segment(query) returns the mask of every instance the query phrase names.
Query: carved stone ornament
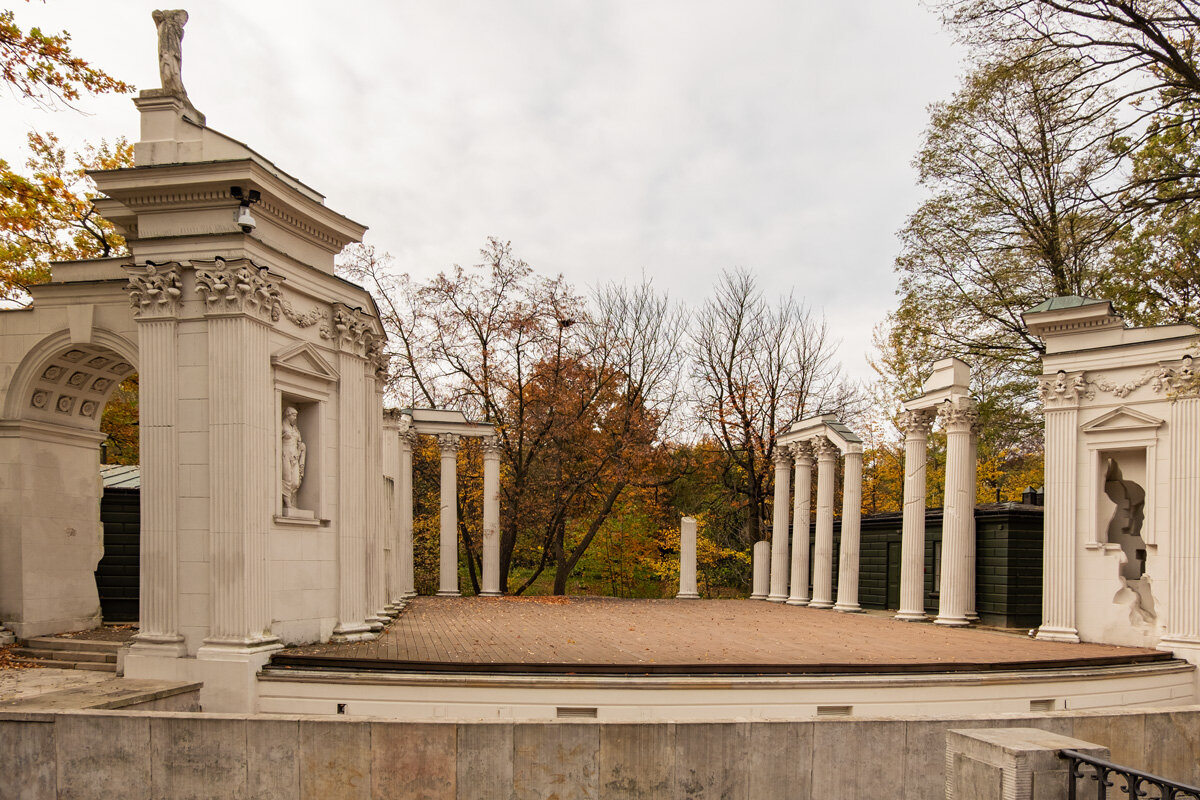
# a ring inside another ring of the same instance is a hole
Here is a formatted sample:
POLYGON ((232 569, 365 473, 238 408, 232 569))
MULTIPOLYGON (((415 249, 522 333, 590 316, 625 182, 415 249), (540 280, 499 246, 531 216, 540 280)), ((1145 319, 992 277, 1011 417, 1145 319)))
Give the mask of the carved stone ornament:
POLYGON ((336 303, 332 313, 331 328, 327 330, 323 327, 321 331, 322 337, 333 341, 339 349, 361 356, 367 357, 379 338, 375 333, 371 323, 372 317, 359 309, 336 303))
POLYGON ((937 410, 937 418, 946 429, 960 429, 964 428, 969 431, 978 423, 978 413, 976 405, 970 398, 960 397, 942 403, 937 410))
POLYGON ((328 308, 316 307, 303 314, 298 313, 286 299, 281 301, 281 309, 283 317, 287 319, 300 328, 307 328, 319 322, 324 322, 323 329, 328 330, 330 313, 328 308))
POLYGON ((182 297, 182 282, 178 267, 161 267, 148 262, 145 273, 132 275, 126 288, 137 317, 172 316, 178 313, 182 297))
POLYGON ((793 460, 789 449, 785 444, 777 447, 773 455, 773 461, 776 468, 791 468, 793 460))
POLYGON ((450 453, 457 453, 459 445, 460 438, 457 434, 447 433, 442 433, 437 435, 437 441, 439 449, 443 455, 450 453))
POLYGON ((502 452, 500 440, 498 436, 493 435, 491 436, 486 436, 481 439, 481 450, 484 458, 499 458, 502 452))
POLYGON ((158 53, 161 87, 165 92, 185 99, 187 94, 182 81, 182 39, 184 35, 184 27, 188 20, 188 13, 184 10, 156 10, 152 12, 152 18, 156 25, 158 34, 158 53))
POLYGON ((1158 391, 1164 377, 1162 368, 1155 368, 1145 371, 1140 375, 1124 383, 1119 384, 1109 380, 1101 375, 1094 376, 1091 381, 1091 386, 1120 398, 1125 398, 1139 388, 1148 384, 1153 384, 1153 388, 1158 391))
POLYGON ((1039 396, 1044 406, 1052 408, 1057 406, 1074 405, 1084 399, 1090 399, 1094 397, 1094 390, 1089 386, 1082 373, 1071 375, 1061 370, 1053 376, 1044 376, 1039 382, 1039 396))
POLYGON ((1195 397, 1200 395, 1200 378, 1197 374, 1195 360, 1192 355, 1185 355, 1178 366, 1162 366, 1157 370, 1153 384, 1154 390, 1164 392, 1173 398, 1180 397, 1195 397))
POLYGON ((840 454, 839 449, 826 436, 818 436, 811 440, 811 445, 813 453, 818 460, 833 458, 837 458, 840 454))
POLYGON ((259 267, 247 259, 232 261, 217 258, 211 268, 196 270, 196 290, 205 300, 207 313, 246 313, 277 321, 281 317, 282 305, 281 293, 277 284, 269 279, 269 270, 265 267, 259 267))
POLYGON ((795 464, 799 465, 804 462, 811 464, 813 457, 813 452, 810 443, 806 441, 796 442, 790 445, 790 451, 795 464))
POLYGON ((928 436, 935 421, 935 415, 932 411, 924 409, 903 411, 900 415, 897 422, 899 428, 908 438, 928 436))
POLYGON ((366 357, 373 367, 376 379, 380 381, 387 381, 391 355, 385 352, 383 347, 384 339, 372 333, 367 344, 366 357))

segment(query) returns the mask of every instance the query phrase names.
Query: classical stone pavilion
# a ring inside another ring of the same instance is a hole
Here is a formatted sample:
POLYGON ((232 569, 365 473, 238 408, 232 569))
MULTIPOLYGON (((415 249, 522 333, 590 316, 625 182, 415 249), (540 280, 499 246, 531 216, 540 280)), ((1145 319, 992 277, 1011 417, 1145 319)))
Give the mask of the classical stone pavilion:
POLYGON ((1046 343, 1040 391, 1045 410, 1046 486, 1043 622, 1037 634, 1043 640, 1103 642, 1170 649, 1179 656, 1200 664, 1200 384, 1196 372, 1200 358, 1200 330, 1185 324, 1130 329, 1107 301, 1067 296, 1046 301, 1024 315, 1027 326, 1046 343))

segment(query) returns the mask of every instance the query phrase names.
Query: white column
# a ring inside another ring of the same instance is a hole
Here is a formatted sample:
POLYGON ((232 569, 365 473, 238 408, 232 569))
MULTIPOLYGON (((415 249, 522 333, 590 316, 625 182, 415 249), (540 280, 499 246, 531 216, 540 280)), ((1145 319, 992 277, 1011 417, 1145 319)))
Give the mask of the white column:
POLYGON ((179 459, 177 422, 178 389, 177 320, 180 277, 177 269, 161 270, 150 266, 148 275, 130 286, 135 300, 142 300, 135 312, 138 333, 139 361, 140 451, 142 467, 139 604, 140 629, 133 646, 136 652, 176 658, 185 654, 184 638, 179 631, 178 536, 179 459), (154 303, 144 287, 152 283, 158 297, 170 297, 163 291, 167 286, 175 289, 173 301, 154 303))
POLYGON ((1176 654, 1194 663, 1200 660, 1200 537, 1195 535, 1200 529, 1200 398, 1180 396, 1175 399, 1171 408, 1171 442, 1169 492, 1171 538, 1167 541, 1170 582, 1165 635, 1161 644, 1177 649, 1176 654))
POLYGON ((400 546, 399 519, 401 474, 400 469, 400 441, 399 424, 403 416, 393 408, 386 412, 383 436, 383 456, 385 467, 385 474, 391 477, 391 493, 386 493, 387 485, 385 481, 385 539, 387 551, 386 568, 386 596, 388 600, 389 613, 397 613, 404 607, 404 597, 400 583, 400 546))
POLYGON ((790 499, 790 483, 792 464, 792 459, 787 447, 779 445, 774 456, 775 474, 770 572, 770 589, 767 601, 783 603, 788 598, 788 547, 790 499))
POLYGON ((415 596, 413 540, 413 449, 418 436, 414 430, 406 429, 399 434, 400 465, 397 480, 399 544, 399 587, 404 598, 410 598, 415 596))
POLYGON ((925 410, 905 411, 901 416, 900 427, 905 433, 905 446, 902 531, 901 544, 900 608, 894 618, 907 621, 922 621, 927 619, 924 606, 924 575, 926 496, 926 478, 928 437, 933 421, 933 414, 925 410))
POLYGON ((481 596, 497 596, 501 595, 500 584, 500 544, 499 511, 500 507, 499 486, 501 447, 497 436, 483 438, 482 445, 483 469, 483 526, 482 530, 483 564, 483 579, 481 596))
MULTIPOLYGON (((338 369, 343 378, 339 383, 337 432, 338 484, 338 622, 333 631, 334 641, 353 641, 371 638, 373 634, 367 620, 368 611, 366 577, 366 515, 365 458, 363 432, 367 423, 365 395, 367 387, 363 379, 363 359, 351 349, 342 349, 338 355, 338 369)), ((349 343, 343 343, 343 348, 350 348, 349 343)))
POLYGON ((374 630, 380 630, 394 616, 388 613, 387 605, 385 564, 382 443, 383 425, 383 384, 379 379, 376 365, 369 359, 365 366, 364 383, 374 388, 365 392, 366 407, 364 412, 367 423, 365 432, 366 460, 365 466, 368 513, 366 534, 367 546, 367 556, 365 565, 368 580, 367 584, 368 622, 374 630))
POLYGON ((844 457, 843 498, 839 560, 837 602, 833 609, 843 612, 857 612, 862 610, 859 601, 860 539, 862 488, 862 470, 863 456, 861 445, 851 445, 844 457))
POLYGON ((458 581, 458 532, 457 509, 457 452, 460 440, 456 434, 438 434, 438 442, 440 453, 440 563, 438 596, 460 596, 458 581))
POLYGON ((806 442, 800 442, 791 446, 797 479, 794 494, 791 551, 790 593, 787 601, 788 605, 807 605, 809 601, 809 554, 811 499, 811 482, 813 461, 811 446, 806 442))
POLYGON ((969 530, 967 538, 967 559, 966 576, 967 582, 965 615, 969 621, 975 622, 979 620, 976 606, 977 598, 977 534, 975 513, 978 496, 978 453, 979 423, 977 422, 971 426, 970 437, 970 452, 968 460, 968 468, 970 473, 971 499, 969 513, 969 530))
POLYGON ((694 518, 685 516, 681 519, 680 528, 680 555, 679 588, 677 599, 698 599, 696 551, 697 545, 697 522, 694 518))
POLYGON ((833 606, 832 591, 832 565, 835 476, 838 449, 824 436, 813 439, 813 447, 817 463, 817 498, 812 597, 808 607, 819 608, 829 608, 833 606))
POLYGON ((966 617, 967 601, 968 542, 975 503, 975 470, 969 462, 971 451, 971 430, 977 418, 973 402, 967 397, 957 397, 944 403, 938 408, 938 416, 947 432, 947 450, 944 511, 943 520, 940 599, 936 625, 960 626, 969 624, 966 617))
POLYGON ((763 540, 754 543, 752 551, 752 592, 749 599, 754 600, 765 600, 769 592, 769 584, 770 580, 769 571, 771 551, 770 542, 763 540))
POLYGON ((1072 403, 1064 404, 1062 400, 1048 401, 1045 411, 1045 484, 1042 623, 1037 634, 1038 639, 1073 642, 1080 641, 1075 625, 1076 575, 1075 552, 1076 530, 1076 440, 1078 433, 1078 408, 1072 403))

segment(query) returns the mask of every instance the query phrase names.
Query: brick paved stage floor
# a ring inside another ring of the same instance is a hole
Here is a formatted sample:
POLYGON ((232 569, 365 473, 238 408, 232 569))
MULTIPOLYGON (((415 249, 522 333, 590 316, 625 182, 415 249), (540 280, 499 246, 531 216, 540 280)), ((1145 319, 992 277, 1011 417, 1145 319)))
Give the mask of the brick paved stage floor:
POLYGON ((294 647, 281 652, 272 660, 276 666, 367 670, 600 674, 793 674, 984 671, 988 670, 1129 664, 1170 659, 1170 653, 1147 649, 1037 641, 1025 635, 896 621, 883 614, 849 614, 745 600, 633 600, 609 598, 453 598, 415 597, 385 633, 376 641, 294 647))

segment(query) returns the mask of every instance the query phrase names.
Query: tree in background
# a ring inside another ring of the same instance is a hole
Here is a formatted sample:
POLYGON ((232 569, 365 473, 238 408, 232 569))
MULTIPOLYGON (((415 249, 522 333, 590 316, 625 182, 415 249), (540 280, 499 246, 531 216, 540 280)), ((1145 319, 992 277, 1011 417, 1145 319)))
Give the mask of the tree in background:
POLYGON ((0 77, 18 96, 42 105, 70 104, 81 97, 81 93, 98 94, 109 92, 131 93, 133 86, 114 78, 71 52, 69 33, 46 34, 36 27, 24 32, 16 23, 13 10, 0 10, 0 77))

